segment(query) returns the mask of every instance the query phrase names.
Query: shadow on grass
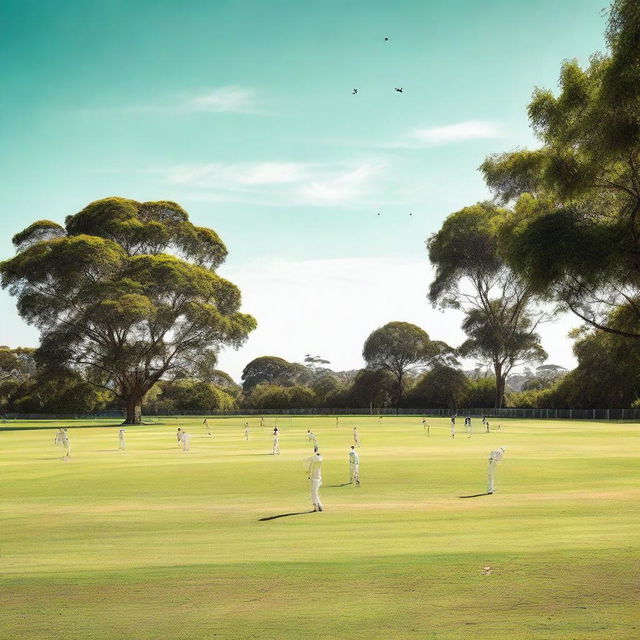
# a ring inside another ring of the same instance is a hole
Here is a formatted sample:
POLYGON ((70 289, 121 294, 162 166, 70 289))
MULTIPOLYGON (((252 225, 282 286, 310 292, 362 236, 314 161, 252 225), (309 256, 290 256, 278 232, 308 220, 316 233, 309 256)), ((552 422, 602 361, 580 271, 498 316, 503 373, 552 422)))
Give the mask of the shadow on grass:
POLYGON ((333 485, 329 485, 325 488, 339 488, 347 486, 349 486, 353 483, 347 482, 345 483, 333 485))
POLYGON ((471 495, 459 496, 459 498, 463 499, 470 498, 474 498, 483 496, 492 495, 491 493, 487 492, 483 493, 480 493, 471 495))
POLYGON ((282 518, 287 517, 302 515, 313 513, 316 513, 312 510, 301 512, 296 512, 281 514, 265 517, 257 520, 263 522, 265 521, 269 521, 282 518))

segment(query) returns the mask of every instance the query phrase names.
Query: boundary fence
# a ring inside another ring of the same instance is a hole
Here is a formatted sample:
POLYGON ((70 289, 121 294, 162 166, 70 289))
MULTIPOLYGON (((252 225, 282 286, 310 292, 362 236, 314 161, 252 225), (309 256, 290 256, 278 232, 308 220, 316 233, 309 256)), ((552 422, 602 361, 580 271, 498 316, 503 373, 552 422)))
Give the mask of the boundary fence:
MULTIPOLYGON (((327 415, 334 416, 364 415, 411 416, 452 416, 451 410, 440 408, 384 408, 380 409, 362 408, 298 408, 294 409, 259 409, 219 410, 191 410, 156 413, 144 410, 143 417, 197 416, 223 417, 228 416, 265 416, 276 415, 299 416, 327 415)), ((461 416, 496 418, 601 420, 605 421, 640 420, 640 409, 553 409, 497 408, 466 408, 457 410, 456 415, 461 416)), ((11 420, 47 420, 96 419, 103 418, 124 419, 124 412, 115 410, 85 414, 25 414, 9 413, 2 416, 4 422, 11 420)))

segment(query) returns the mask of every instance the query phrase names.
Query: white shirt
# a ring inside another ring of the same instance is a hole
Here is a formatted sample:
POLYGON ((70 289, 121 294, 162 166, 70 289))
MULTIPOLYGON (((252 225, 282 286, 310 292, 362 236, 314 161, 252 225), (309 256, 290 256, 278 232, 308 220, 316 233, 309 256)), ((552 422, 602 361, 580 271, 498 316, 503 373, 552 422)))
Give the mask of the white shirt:
POLYGON ((494 461, 497 462, 502 460, 504 455, 504 453, 502 449, 498 448, 498 449, 491 451, 489 458, 490 461, 494 461))
POLYGON ((322 464, 322 457, 320 454, 316 454, 309 459, 309 464, 308 469, 309 477, 313 480, 322 480, 321 468, 322 464))
POLYGON ((350 464, 357 465, 359 464, 359 456, 355 450, 350 450, 348 456, 349 454, 349 460, 350 464))

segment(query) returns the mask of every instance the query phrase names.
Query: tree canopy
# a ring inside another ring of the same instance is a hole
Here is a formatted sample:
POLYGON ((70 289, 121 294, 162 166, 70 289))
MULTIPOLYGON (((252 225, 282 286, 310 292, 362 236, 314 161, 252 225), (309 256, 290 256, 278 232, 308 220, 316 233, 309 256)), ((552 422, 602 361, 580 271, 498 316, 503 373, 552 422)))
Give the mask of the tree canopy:
POLYGON ((493 366, 496 383, 495 407, 502 407, 504 400, 506 378, 516 363, 545 359, 546 355, 540 346, 535 328, 545 317, 545 313, 533 309, 531 289, 506 263, 500 252, 500 239, 505 211, 490 203, 479 203, 449 215, 439 231, 428 239, 427 244, 430 259, 436 268, 436 275, 429 288, 429 297, 433 304, 446 308, 461 309, 466 314, 462 326, 468 338, 458 350, 463 357, 474 357, 493 366))
POLYGON ((530 123, 542 145, 536 150, 518 150, 488 157, 481 167, 488 185, 502 203, 514 203, 513 210, 504 217, 503 254, 516 273, 527 282, 532 291, 557 302, 560 309, 568 309, 593 326, 630 338, 640 338, 640 7, 635 0, 616 0, 611 5, 606 36, 608 48, 606 54, 594 54, 584 69, 576 60, 565 61, 561 68, 558 95, 547 89, 536 89, 528 108, 530 123), (621 305, 632 321, 623 329, 609 324, 610 312, 621 305))
POLYGON ((114 197, 93 202, 77 214, 68 216, 63 227, 50 221, 38 221, 14 237, 18 255, 0 264, 1 284, 16 297, 19 314, 41 331, 41 343, 36 358, 48 367, 64 367, 83 372, 91 383, 111 390, 126 406, 128 423, 140 423, 142 400, 151 387, 166 374, 181 370, 206 349, 227 345, 240 346, 256 323, 252 317, 240 312, 240 293, 236 286, 214 273, 228 252, 214 230, 193 225, 183 209, 174 202, 140 202, 114 197))
POLYGON ((432 341, 426 331, 411 323, 394 321, 386 324, 372 332, 366 340, 363 349, 363 356, 369 368, 385 370, 392 374, 395 379, 395 400, 398 404, 403 397, 406 377, 408 373, 417 368, 423 368, 437 361, 452 357, 452 349, 442 341, 432 341))

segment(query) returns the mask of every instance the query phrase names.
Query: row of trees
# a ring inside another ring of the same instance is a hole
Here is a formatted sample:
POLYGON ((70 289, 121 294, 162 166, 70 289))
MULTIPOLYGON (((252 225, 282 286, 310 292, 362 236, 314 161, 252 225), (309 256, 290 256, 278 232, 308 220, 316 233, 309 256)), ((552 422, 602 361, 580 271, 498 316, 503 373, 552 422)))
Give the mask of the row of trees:
MULTIPOLYGON (((153 413, 243 409, 333 408, 350 407, 374 409, 388 407, 437 408, 490 407, 495 399, 496 382, 486 365, 464 372, 456 360, 457 352, 446 344, 431 340, 426 332, 410 323, 392 322, 374 331, 366 341, 363 350, 368 366, 360 370, 337 372, 315 363, 305 365, 270 356, 257 357, 244 368, 242 386, 218 368, 214 352, 205 351, 192 364, 190 370, 156 382, 144 398, 144 409, 153 413)), ((639 406, 640 393, 640 343, 612 333, 582 329, 574 334, 578 366, 570 372, 555 365, 544 365, 510 376, 506 381, 505 402, 506 406, 552 408, 623 408, 639 406)), ((50 370, 38 364, 36 350, 0 347, 0 408, 5 412, 36 413, 78 413, 121 408, 121 402, 117 395, 95 386, 71 369, 52 377, 50 370)))

